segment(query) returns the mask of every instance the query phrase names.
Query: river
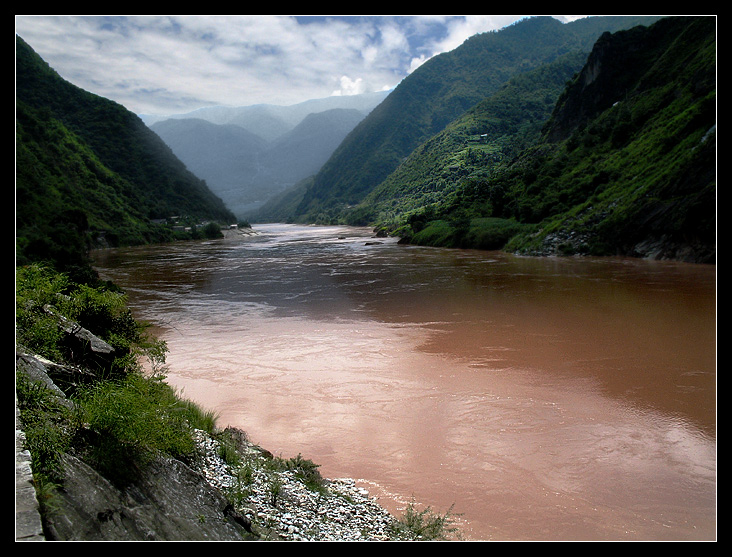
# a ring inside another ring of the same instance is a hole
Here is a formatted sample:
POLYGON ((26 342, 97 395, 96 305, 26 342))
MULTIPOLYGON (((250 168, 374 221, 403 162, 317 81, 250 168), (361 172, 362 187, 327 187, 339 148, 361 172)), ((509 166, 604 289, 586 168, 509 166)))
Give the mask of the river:
POLYGON ((451 510, 465 540, 716 540, 716 267, 625 258, 529 258, 502 253, 401 246, 393 239, 374 239, 368 228, 258 225, 253 236, 237 235, 220 240, 95 251, 95 268, 126 290, 134 316, 150 322, 169 348, 167 380, 187 397, 219 413, 219 424, 240 427, 255 442, 282 457, 301 455, 319 464, 323 476, 356 478, 397 515, 410 500, 441 513, 451 510))

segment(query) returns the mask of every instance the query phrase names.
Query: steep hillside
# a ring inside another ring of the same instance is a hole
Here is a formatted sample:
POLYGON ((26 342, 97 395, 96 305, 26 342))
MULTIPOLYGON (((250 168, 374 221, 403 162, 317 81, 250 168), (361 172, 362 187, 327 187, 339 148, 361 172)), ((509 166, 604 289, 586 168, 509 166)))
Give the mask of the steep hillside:
POLYGON ((376 223, 393 231, 409 219, 413 225, 424 216, 423 207, 444 206, 455 202, 455 195, 469 184, 484 180, 497 167, 515 158, 522 150, 536 142, 542 127, 551 114, 557 99, 569 80, 581 69, 586 59, 586 54, 576 52, 561 57, 553 62, 514 77, 495 94, 482 101, 436 135, 421 145, 359 204, 344 213, 348 223, 364 225, 376 223))
POLYGON ((603 31, 629 27, 640 21, 652 21, 656 18, 589 18, 566 25, 548 16, 521 21, 500 31, 473 36, 457 49, 433 58, 408 77, 350 134, 318 174, 297 210, 299 221, 337 220, 341 208, 360 202, 373 188, 384 180, 417 146, 443 129, 448 124, 482 99, 494 93, 513 76, 538 67, 572 51, 581 50, 587 52, 603 31))
POLYGON ((332 109, 324 112, 310 114, 292 130, 277 140, 268 151, 264 159, 280 184, 290 185, 316 173, 328 159, 343 140, 367 114, 354 109, 332 109))
POLYGON ((139 118, 118 104, 87 92, 65 81, 40 58, 21 38, 16 39, 16 227, 18 262, 42 259, 77 263, 84 259, 84 251, 94 239, 104 235, 106 242, 114 244, 133 244, 169 238, 169 232, 150 221, 175 215, 197 220, 235 221, 235 217, 202 181, 189 172, 157 135, 147 128, 139 118))
POLYGON ((649 28, 640 28, 601 37, 582 72, 566 91, 545 131, 545 141, 515 166, 513 175, 507 180, 516 203, 512 214, 523 221, 543 223, 538 233, 513 243, 511 248, 526 252, 552 252, 620 254, 713 263, 716 257, 716 18, 681 17, 664 19, 649 28))
POLYGON ((601 36, 586 63, 561 96, 538 142, 503 164, 478 164, 470 167, 471 177, 456 185, 452 196, 444 196, 409 217, 399 233, 413 242, 440 245, 501 248, 514 235, 504 249, 530 254, 618 254, 714 263, 716 252, 716 23, 714 18, 666 18, 653 25, 601 36), (483 237, 492 237, 498 244, 482 245, 483 237))

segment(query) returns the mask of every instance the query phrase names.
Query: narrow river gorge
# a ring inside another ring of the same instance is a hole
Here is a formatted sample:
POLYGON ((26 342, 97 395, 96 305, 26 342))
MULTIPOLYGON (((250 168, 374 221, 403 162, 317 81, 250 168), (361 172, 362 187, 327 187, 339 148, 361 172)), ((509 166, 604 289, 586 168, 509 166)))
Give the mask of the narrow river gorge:
POLYGON ((621 258, 526 258, 503 253, 399 246, 395 239, 374 239, 368 228, 256 225, 257 234, 220 240, 97 251, 93 254, 99 274, 126 289, 135 316, 151 323, 168 346, 168 382, 205 407, 218 411, 220 424, 240 427, 258 444, 286 458, 299 453, 319 464, 324 477, 355 477, 397 515, 410 499, 444 513, 451 507, 465 540, 716 540, 716 267, 621 258))

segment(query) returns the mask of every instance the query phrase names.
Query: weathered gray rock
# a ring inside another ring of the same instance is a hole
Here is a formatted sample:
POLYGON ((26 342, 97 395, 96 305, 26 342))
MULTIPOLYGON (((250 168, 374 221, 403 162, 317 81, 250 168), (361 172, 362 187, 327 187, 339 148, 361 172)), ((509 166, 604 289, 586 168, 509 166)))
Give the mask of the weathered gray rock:
POLYGON ((50 540, 138 541, 148 540, 191 541, 215 540, 220 541, 244 540, 251 538, 246 521, 232 511, 230 504, 220 492, 212 487, 201 474, 175 459, 160 457, 143 469, 139 470, 134 483, 122 489, 115 486, 90 467, 69 454, 63 456, 64 475, 63 488, 56 491, 51 507, 54 511, 45 517, 47 536, 50 540))
POLYGON ((20 427, 18 411, 16 401, 16 491, 15 495, 16 507, 16 541, 41 541, 45 539, 43 534, 38 502, 36 496, 31 466, 31 457, 29 453, 24 447, 24 434, 20 427))
POLYGON ((122 355, 111 345, 87 329, 59 314, 51 306, 45 306, 44 310, 56 319, 60 328, 64 333, 63 347, 68 353, 71 361, 90 370, 108 371, 114 359, 122 355))
POLYGON ((96 375, 82 368, 54 363, 40 356, 28 353, 16 347, 16 372, 24 374, 26 378, 32 382, 42 384, 58 397, 63 403, 68 405, 72 404, 66 399, 67 393, 84 383, 89 383, 95 379, 96 375))

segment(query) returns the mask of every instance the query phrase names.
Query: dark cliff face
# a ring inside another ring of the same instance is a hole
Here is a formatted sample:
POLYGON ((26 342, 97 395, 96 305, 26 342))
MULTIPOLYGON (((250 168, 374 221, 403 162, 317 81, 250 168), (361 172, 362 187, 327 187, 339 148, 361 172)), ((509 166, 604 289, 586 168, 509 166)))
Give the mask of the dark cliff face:
MULTIPOLYGON (((596 41, 585 66, 558 101, 553 115, 545 131, 545 136, 551 143, 567 139, 573 131, 586 125, 594 118, 617 103, 657 86, 660 80, 674 78, 653 68, 670 51, 679 50, 679 45, 673 43, 683 43, 683 36, 701 32, 708 26, 713 24, 713 18, 672 17, 663 19, 649 27, 641 26, 611 34, 606 32, 596 41)), ((673 70, 680 74, 684 72, 681 54, 678 59, 679 65, 673 70)))
POLYGON ((638 73, 643 66, 638 59, 647 56, 647 34, 642 26, 615 34, 605 33, 599 38, 588 58, 586 65, 559 100, 545 137, 551 142, 557 142, 568 138, 574 130, 585 125, 600 113, 609 108, 616 102, 623 99, 638 78, 638 73))
POLYGON ((523 190, 523 196, 539 204, 555 190, 568 198, 583 218, 574 218, 557 204, 547 206, 551 217, 562 221, 565 235, 554 233, 547 237, 562 237, 567 253, 617 254, 714 264, 716 257, 716 133, 716 21, 714 17, 682 17, 667 17, 650 26, 600 36, 581 71, 569 83, 542 132, 541 146, 535 161, 545 188, 523 190), (581 230, 586 245, 575 245, 565 238, 574 229, 581 230))

